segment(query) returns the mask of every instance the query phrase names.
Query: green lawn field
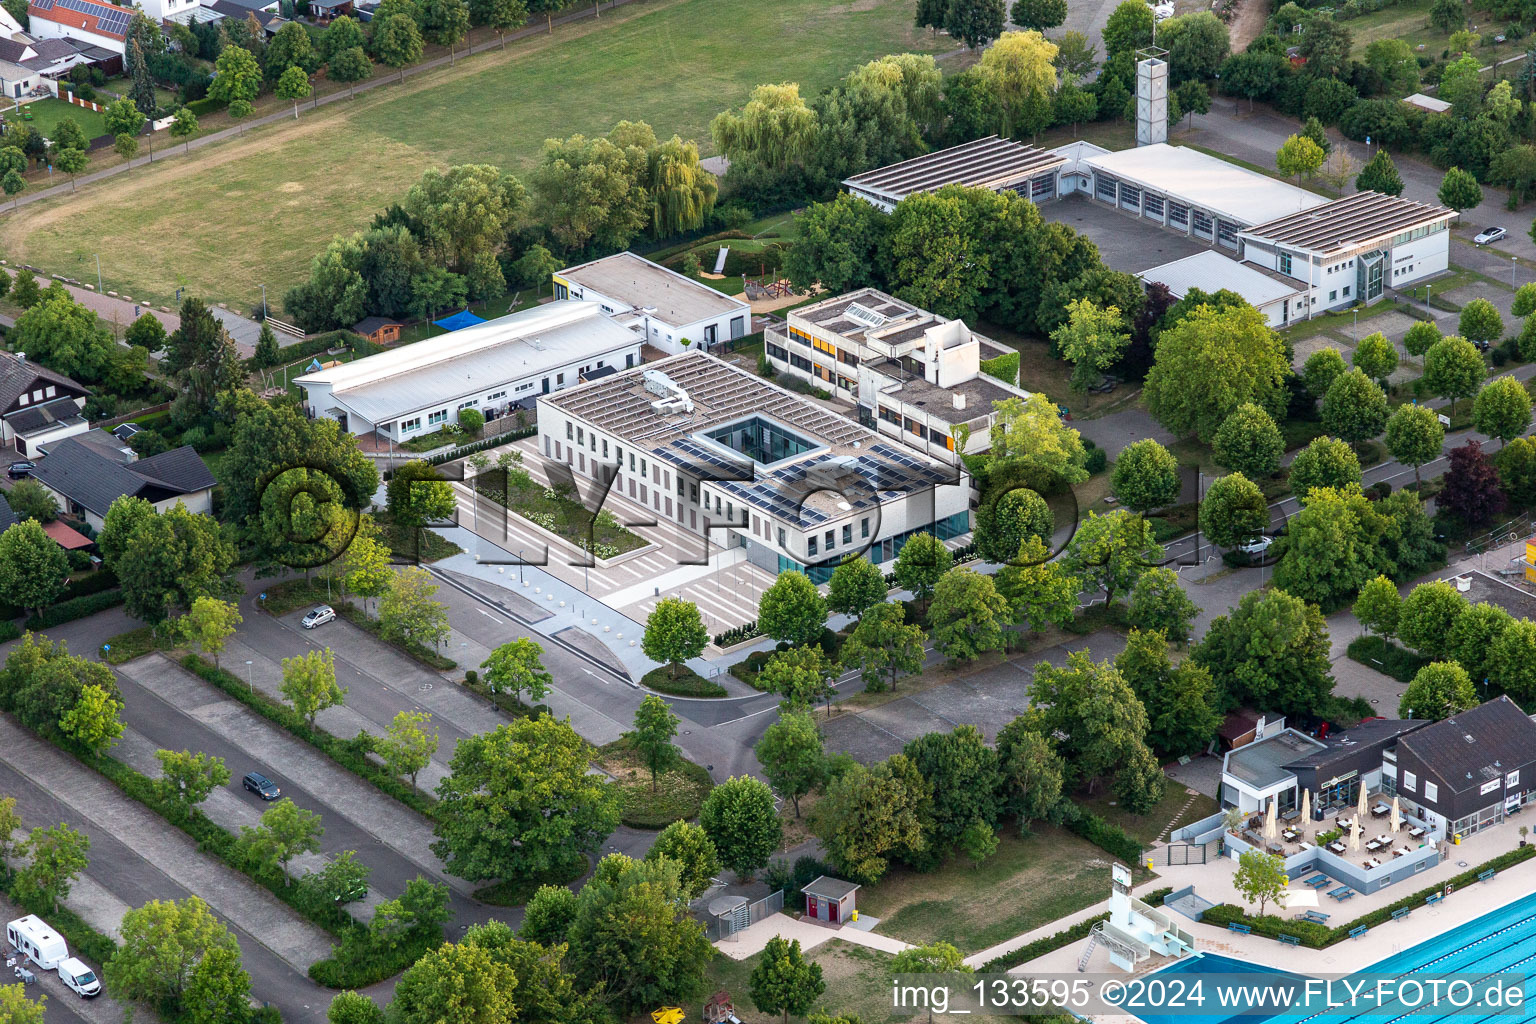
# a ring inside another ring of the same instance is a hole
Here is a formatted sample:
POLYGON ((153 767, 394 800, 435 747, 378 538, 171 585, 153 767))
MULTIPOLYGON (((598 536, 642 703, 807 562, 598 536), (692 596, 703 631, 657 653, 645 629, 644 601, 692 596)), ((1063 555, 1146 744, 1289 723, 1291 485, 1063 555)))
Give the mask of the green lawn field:
MULTIPOLYGON (((482 161, 525 172, 548 137, 606 132, 618 119, 647 120, 661 137, 676 133, 709 150, 708 122, 720 109, 741 103, 759 82, 797 81, 812 96, 858 64, 890 52, 951 52, 951 41, 913 28, 911 0, 786 0, 769 6, 740 0, 647 0, 571 25, 409 80, 185 156, 178 155, 69 196, 24 207, 0 226, 0 253, 46 267, 74 267, 83 254, 101 253, 107 288, 165 303, 178 287, 249 310, 266 284, 270 302, 306 275, 310 256, 336 233, 360 230, 428 166, 482 161)), ((156 148, 175 154, 163 137, 156 148)))
POLYGON ((104 117, 99 113, 53 98, 35 100, 23 107, 32 113, 34 119, 29 122, 25 120, 20 112, 9 110, 1 111, 10 122, 26 124, 39 131, 45 137, 51 137, 55 127, 63 117, 73 119, 83 131, 88 140, 106 133, 104 117))

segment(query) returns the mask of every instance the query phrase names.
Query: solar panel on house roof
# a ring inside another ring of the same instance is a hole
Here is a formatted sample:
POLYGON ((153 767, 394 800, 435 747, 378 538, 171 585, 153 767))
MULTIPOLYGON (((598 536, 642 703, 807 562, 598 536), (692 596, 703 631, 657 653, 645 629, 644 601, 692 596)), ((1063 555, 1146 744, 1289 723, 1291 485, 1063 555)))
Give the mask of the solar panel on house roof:
POLYGON ((66 9, 97 18, 99 29, 103 32, 121 35, 125 35, 131 16, 131 11, 110 6, 89 3, 84 0, 53 0, 57 5, 66 9))

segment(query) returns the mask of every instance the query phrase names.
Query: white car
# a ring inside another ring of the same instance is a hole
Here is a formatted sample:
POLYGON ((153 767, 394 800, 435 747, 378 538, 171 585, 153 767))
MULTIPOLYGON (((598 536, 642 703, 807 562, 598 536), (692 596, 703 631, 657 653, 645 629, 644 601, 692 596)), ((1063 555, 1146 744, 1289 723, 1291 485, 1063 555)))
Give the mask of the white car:
POLYGON ((1507 235, 1506 229, 1499 227, 1487 227, 1475 237, 1474 242, 1481 245, 1490 244, 1503 240, 1507 235))
POLYGON ((306 629, 312 629, 332 621, 337 617, 333 608, 327 605, 323 605, 315 608, 305 615, 301 622, 302 627, 306 629))
POLYGON ((1239 546, 1237 550, 1250 555, 1263 555, 1274 542, 1274 538, 1267 536, 1261 536, 1239 546))
POLYGON ((101 991, 101 983, 90 967, 77 958, 69 957, 58 966, 57 971, 61 979, 67 987, 82 997, 87 999, 96 997, 101 991))

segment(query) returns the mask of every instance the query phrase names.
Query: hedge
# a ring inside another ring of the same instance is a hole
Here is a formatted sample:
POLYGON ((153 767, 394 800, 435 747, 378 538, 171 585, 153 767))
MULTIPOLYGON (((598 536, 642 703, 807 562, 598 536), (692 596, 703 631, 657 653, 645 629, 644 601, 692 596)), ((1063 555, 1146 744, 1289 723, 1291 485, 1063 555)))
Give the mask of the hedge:
POLYGON ((1368 635, 1355 638, 1347 647, 1347 654, 1352 660, 1382 672, 1403 683, 1411 682, 1419 670, 1431 661, 1380 636, 1368 635))
POLYGON ((453 448, 449 451, 434 455, 424 460, 430 465, 434 466, 459 459, 478 452, 530 437, 538 432, 535 424, 523 428, 505 432, 494 437, 486 438, 453 448))
MULTIPOLYGON (((292 344, 281 348, 282 361, 281 365, 289 365, 304 358, 316 356, 333 348, 349 348, 360 356, 366 353, 371 346, 367 339, 348 330, 334 330, 303 339, 292 344)), ((243 360, 243 364, 249 369, 255 369, 254 356, 243 360)))
POLYGON ((204 98, 186 103, 184 107, 200 118, 218 110, 223 109, 227 106, 226 102, 210 98, 204 98))
POLYGON ((1459 889, 1478 881, 1478 876, 1488 870, 1499 871, 1536 856, 1536 845, 1525 845, 1499 855, 1481 864, 1474 866, 1439 884, 1426 888, 1332 928, 1310 922, 1284 919, 1271 914, 1251 917, 1240 907, 1230 904, 1217 905, 1206 910, 1202 918, 1205 923, 1221 926, 1235 922, 1248 925, 1254 934, 1274 938, 1283 933, 1297 936, 1309 948, 1325 948, 1349 937, 1349 932, 1361 926, 1372 927, 1389 921, 1393 912, 1402 909, 1418 909, 1430 895, 1444 892, 1446 884, 1459 889))
POLYGON ((1011 385, 1018 386, 1020 373, 1020 352, 1014 351, 991 359, 983 360, 979 363, 979 367, 982 372, 1011 385))
POLYGON ((342 739, 318 727, 311 728, 306 719, 295 710, 253 690, 231 673, 209 663, 197 655, 189 654, 181 659, 182 666, 296 737, 321 751, 333 761, 386 794, 429 818, 433 816, 436 800, 404 783, 368 757, 368 746, 356 739, 342 739))
MULTIPOLYGON (((1080 921, 1059 932, 1036 940, 1014 951, 999 956, 985 963, 977 972, 981 974, 1000 973, 1054 951, 1088 936, 1095 924, 1109 919, 1110 915, 1106 912, 1080 921)), ((1173 891, 1171 887, 1164 887, 1148 892, 1142 901, 1156 907, 1173 891)))
POLYGON ((1141 861, 1144 846, 1118 826, 1108 822, 1078 805, 1064 800, 1063 827, 1112 855, 1132 865, 1138 865, 1141 861))
POLYGON ((124 603, 125 598, 121 590, 114 589, 86 595, 58 602, 27 619, 25 625, 27 629, 36 631, 50 628, 89 616, 124 603))
POLYGON ((23 635, 23 630, 13 622, 8 620, 4 621, 0 621, 0 643, 8 642, 19 638, 23 635))

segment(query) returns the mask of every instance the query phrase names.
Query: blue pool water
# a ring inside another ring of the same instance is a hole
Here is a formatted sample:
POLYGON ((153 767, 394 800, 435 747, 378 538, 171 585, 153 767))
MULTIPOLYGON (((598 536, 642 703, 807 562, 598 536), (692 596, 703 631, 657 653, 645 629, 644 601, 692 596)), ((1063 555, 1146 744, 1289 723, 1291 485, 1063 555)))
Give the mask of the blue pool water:
MULTIPOLYGON (((1536 894, 1529 895, 1461 926, 1378 961, 1357 974, 1400 981, 1454 975, 1460 978, 1518 974, 1527 978, 1524 988, 1528 1000, 1536 1000, 1536 985, 1529 980, 1536 972, 1536 894)), ((1276 1012, 1206 1008, 1206 1012, 1138 1013, 1147 1024, 1265 1024, 1412 1024, 1531 1024, 1536 1021, 1536 1004, 1495 1013, 1477 1009, 1393 1004, 1357 1008, 1328 1008, 1322 1000, 1314 1000, 1315 1005, 1276 1012)), ((1184 959, 1151 976, 1168 979, 1217 975, 1274 974, 1276 983, 1303 982, 1303 977, 1263 966, 1207 953, 1184 959)), ((1427 918, 1421 909, 1407 919, 1376 926, 1361 942, 1400 942, 1411 937, 1427 918)))

